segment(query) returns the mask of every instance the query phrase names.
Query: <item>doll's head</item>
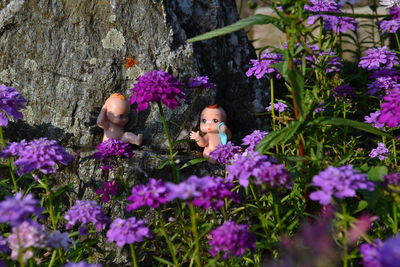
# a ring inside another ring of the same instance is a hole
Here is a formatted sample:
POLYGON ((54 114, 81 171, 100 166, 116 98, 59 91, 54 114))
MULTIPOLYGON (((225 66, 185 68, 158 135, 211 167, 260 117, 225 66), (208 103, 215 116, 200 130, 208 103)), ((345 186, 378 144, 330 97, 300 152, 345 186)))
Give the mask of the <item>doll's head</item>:
POLYGON ((210 105, 203 109, 200 116, 200 128, 201 132, 206 133, 218 133, 218 124, 219 124, 226 121, 226 114, 224 110, 217 104, 213 105, 210 105))
POLYGON ((130 106, 127 100, 123 95, 116 93, 117 94, 113 94, 105 101, 105 106, 107 110, 107 119, 112 123, 119 126, 123 126, 127 124, 129 119, 128 115, 130 110, 130 106))

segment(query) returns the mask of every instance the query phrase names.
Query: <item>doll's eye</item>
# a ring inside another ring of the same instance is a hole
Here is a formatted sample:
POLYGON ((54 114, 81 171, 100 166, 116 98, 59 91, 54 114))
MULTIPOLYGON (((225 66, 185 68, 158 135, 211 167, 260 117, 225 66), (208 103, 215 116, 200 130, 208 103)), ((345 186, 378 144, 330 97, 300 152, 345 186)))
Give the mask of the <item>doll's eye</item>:
POLYGON ((215 123, 218 123, 220 121, 217 119, 213 119, 214 124, 215 123))
POLYGON ((202 123, 206 123, 208 121, 206 119, 202 119, 201 121, 202 123))

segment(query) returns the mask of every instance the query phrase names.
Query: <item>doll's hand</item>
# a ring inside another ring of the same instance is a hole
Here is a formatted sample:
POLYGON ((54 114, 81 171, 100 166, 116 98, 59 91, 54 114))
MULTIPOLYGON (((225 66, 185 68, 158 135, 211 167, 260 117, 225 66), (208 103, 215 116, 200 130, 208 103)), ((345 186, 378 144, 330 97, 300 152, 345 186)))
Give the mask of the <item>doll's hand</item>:
POLYGON ((199 142, 201 139, 201 137, 198 130, 197 132, 192 131, 190 134, 190 139, 195 140, 197 142, 199 142))

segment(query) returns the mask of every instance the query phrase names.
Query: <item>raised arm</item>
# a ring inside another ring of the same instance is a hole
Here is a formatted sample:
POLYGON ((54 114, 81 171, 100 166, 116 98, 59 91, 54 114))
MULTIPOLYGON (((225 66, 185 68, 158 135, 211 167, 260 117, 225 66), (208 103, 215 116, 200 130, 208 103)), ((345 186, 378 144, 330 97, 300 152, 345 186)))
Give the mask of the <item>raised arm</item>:
POLYGON ((107 117, 107 110, 105 106, 103 106, 97 119, 97 125, 101 128, 105 130, 107 130, 109 127, 109 123, 107 117))
POLYGON ((202 147, 206 147, 208 144, 208 140, 205 136, 201 136, 199 133, 199 131, 195 132, 193 130, 190 134, 190 139, 195 140, 198 146, 202 147))

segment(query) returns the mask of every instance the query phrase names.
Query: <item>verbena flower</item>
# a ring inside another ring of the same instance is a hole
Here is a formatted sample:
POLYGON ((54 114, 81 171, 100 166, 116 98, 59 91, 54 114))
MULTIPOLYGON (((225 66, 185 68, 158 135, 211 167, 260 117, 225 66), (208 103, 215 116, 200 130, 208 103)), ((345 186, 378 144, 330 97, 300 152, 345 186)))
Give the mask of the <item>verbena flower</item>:
POLYGON ((12 228, 12 232, 8 239, 8 244, 11 250, 11 258, 17 261, 19 253, 23 253, 22 256, 24 263, 34 255, 32 248, 45 248, 48 243, 48 235, 43 225, 40 224, 35 221, 25 221, 19 225, 12 228))
MULTIPOLYGON (((281 102, 276 102, 278 103, 274 103, 274 110, 276 110, 280 112, 284 112, 284 111, 289 109, 289 107, 285 104, 281 102)), ((270 105, 265 109, 268 111, 272 111, 272 106, 270 105)))
POLYGON ((362 256, 362 262, 364 267, 382 267, 380 261, 381 260, 379 251, 383 244, 381 240, 377 239, 376 239, 374 243, 370 244, 366 243, 367 244, 362 244, 359 249, 362 256))
POLYGON ((387 184, 394 185, 400 185, 400 172, 396 172, 394 173, 388 174, 384 176, 384 179, 387 184))
POLYGON ((240 152, 240 147, 238 146, 234 146, 232 142, 228 141, 226 145, 220 144, 218 145, 215 150, 214 150, 209 154, 210 158, 222 164, 227 164, 235 157, 233 156, 240 152))
POLYGON ((400 125, 400 89, 395 89, 388 95, 384 97, 383 98, 384 102, 380 105, 381 108, 380 113, 381 113, 379 117, 378 118, 378 122, 384 124, 389 127, 392 128, 396 127, 400 125))
POLYGON ((148 72, 144 75, 137 78, 137 81, 130 90, 133 92, 132 96, 130 98, 130 103, 132 104, 137 103, 137 112, 147 109, 150 102, 161 102, 169 108, 174 109, 181 105, 178 99, 185 99, 185 94, 179 87, 183 85, 175 77, 168 73, 160 70, 156 71, 152 71, 148 72))
POLYGON ((332 96, 336 98, 341 98, 350 99, 355 97, 355 92, 354 88, 348 85, 344 84, 336 87, 332 89, 332 96))
POLYGON ((380 159, 378 160, 383 160, 389 158, 386 156, 390 155, 389 149, 387 149, 384 143, 380 142, 379 141, 377 148, 371 150, 369 157, 373 158, 377 157, 380 159))
POLYGON ((197 197, 193 198, 192 202, 194 206, 201 207, 205 209, 209 209, 210 207, 215 210, 217 210, 224 206, 224 199, 227 198, 232 200, 235 202, 239 202, 239 195, 235 192, 230 191, 234 188, 234 184, 230 182, 225 179, 218 177, 211 177, 212 182, 213 182, 211 186, 206 190, 202 191, 201 195, 197 197))
POLYGON ((147 185, 137 185, 131 189, 131 195, 126 199, 132 202, 132 204, 128 205, 126 208, 127 211, 135 210, 143 206, 148 206, 154 208, 158 208, 162 204, 168 202, 167 188, 162 180, 157 180, 151 177, 147 185))
POLYGON ((224 259, 227 259, 234 256, 241 256, 245 253, 247 249, 254 250, 256 243, 256 239, 255 235, 250 232, 248 225, 237 224, 231 221, 227 221, 223 224, 210 232, 211 238, 209 241, 210 248, 209 253, 215 257, 220 253, 224 259))
POLYGON ((133 157, 133 149, 131 145, 120 140, 113 139, 109 139, 99 144, 96 148, 97 152, 96 151, 93 155, 94 158, 105 161, 111 158, 112 157, 116 157, 123 156, 129 158, 133 157))
POLYGON ((268 132, 258 130, 256 130, 251 133, 251 134, 245 136, 242 140, 242 145, 244 146, 248 146, 246 149, 246 151, 253 151, 262 140, 264 137, 268 135, 268 132))
POLYGON ((356 195, 356 190, 361 189, 372 191, 375 187, 373 183, 367 180, 366 175, 361 173, 354 169, 352 165, 345 165, 347 166, 335 167, 330 166, 313 177, 312 181, 312 185, 320 187, 321 189, 310 194, 310 199, 315 201, 319 201, 323 205, 329 205, 333 196, 342 199, 348 197, 352 197, 356 195))
POLYGON ((379 110, 374 112, 369 114, 369 115, 364 117, 366 123, 371 124, 375 127, 379 129, 383 129, 385 125, 383 123, 379 123, 378 120, 379 117, 381 113, 379 110))
POLYGON ((78 262, 70 262, 62 266, 65 267, 102 267, 102 265, 100 264, 90 264, 86 262, 82 261, 78 262))
POLYGON ((400 0, 380 0, 380 5, 381 5, 386 8, 391 8, 396 6, 400 6, 400 0))
POLYGON ((118 189, 118 185, 116 181, 117 180, 114 180, 110 182, 103 182, 103 188, 96 190, 96 194, 100 195, 103 202, 108 202, 111 198, 111 196, 115 196, 117 193, 118 189))
POLYGON ((142 242, 145 237, 150 237, 150 231, 145 220, 137 220, 134 216, 130 218, 125 220, 120 218, 115 219, 110 226, 110 228, 107 232, 107 237, 109 242, 116 242, 119 247, 123 247, 126 244, 130 244, 140 242, 142 242))
POLYGON ((316 12, 331 11, 336 12, 340 11, 341 6, 334 0, 311 0, 308 2, 312 5, 306 4, 304 7, 304 9, 309 11, 316 12))
POLYGON ((199 76, 195 78, 189 78, 189 80, 187 86, 191 88, 198 87, 198 88, 209 89, 216 89, 216 87, 214 83, 209 82, 209 77, 207 76, 199 76))
POLYGON ((371 48, 369 49, 365 52, 366 56, 362 57, 360 63, 359 61, 359 66, 362 68, 369 70, 377 69, 382 68, 392 68, 394 65, 399 64, 398 57, 397 59, 396 53, 392 52, 393 51, 388 50, 386 46, 385 46, 381 48, 371 48))
POLYGON ((0 238, 0 253, 9 253, 10 251, 10 249, 7 244, 7 239, 2 237, 1 235, 0 238))
POLYGON ((185 180, 178 184, 166 183, 166 185, 168 192, 168 200, 180 199, 185 200, 193 198, 202 196, 203 191, 207 190, 213 186, 214 186, 213 177, 209 176, 201 177, 201 178, 194 175, 185 180))
POLYGON ((18 157, 14 163, 17 167, 17 173, 20 175, 32 172, 36 170, 45 174, 52 173, 56 173, 57 162, 67 166, 74 158, 73 156, 66 152, 64 148, 58 145, 56 141, 45 138, 40 138, 29 142, 23 140, 18 143, 11 143, 1 152, 0 157, 6 158, 11 156, 18 157))
POLYGON ((397 71, 393 69, 382 68, 384 69, 380 69, 374 70, 370 76, 370 78, 376 79, 374 78, 388 77, 397 81, 400 81, 400 72, 397 71))
POLYGON ((400 235, 395 236, 384 241, 382 246, 379 251, 380 257, 380 262, 382 267, 396 267, 399 265, 400 257, 399 250, 400 252, 400 235))
POLYGON ((394 20, 384 20, 379 23, 380 30, 381 29, 383 32, 387 32, 395 34, 400 28, 400 20, 396 19, 392 19, 394 20))
POLYGON ((109 218, 103 212, 101 206, 97 205, 96 201, 87 201, 77 200, 74 206, 71 207, 67 212, 64 217, 68 222, 66 226, 68 230, 69 229, 76 224, 80 222, 82 227, 81 230, 82 233, 85 232, 87 224, 91 223, 95 226, 98 231, 104 230, 109 223, 109 218))
POLYGON ((262 155, 255 151, 247 151, 244 153, 236 156, 236 158, 232 161, 231 165, 227 166, 228 175, 227 179, 231 181, 236 178, 242 186, 248 187, 249 182, 249 177, 254 176, 260 175, 262 169, 270 165, 271 158, 267 157, 269 156, 262 155))
POLYGON ((276 77, 280 79, 281 76, 278 71, 278 70, 271 66, 271 65, 276 63, 283 62, 283 55, 272 52, 271 53, 269 49, 265 49, 267 50, 264 50, 260 57, 260 60, 256 59, 250 60, 250 64, 253 65, 246 73, 246 76, 249 77, 253 75, 258 79, 261 79, 266 74, 271 74, 276 73, 276 77))
POLYGON ((0 222, 7 222, 14 226, 18 225, 30 218, 33 215, 40 216, 42 209, 39 201, 33 198, 32 194, 27 194, 24 198, 22 193, 16 193, 14 197, 6 197, 6 199, 0 202, 0 222))
POLYGON ((383 92, 386 94, 388 94, 395 89, 400 89, 400 85, 397 80, 396 78, 388 77, 380 77, 375 80, 375 81, 368 85, 369 90, 367 93, 371 95, 376 95, 383 92))
POLYGON ((8 126, 9 117, 12 117, 14 119, 23 119, 23 114, 19 111, 24 108, 27 101, 20 93, 13 88, 7 86, 1 83, 0 88, 0 126, 8 126))
POLYGON ((284 187, 290 189, 293 183, 290 175, 285 168, 283 164, 274 164, 268 161, 265 161, 260 168, 256 168, 253 172, 254 180, 255 184, 260 185, 264 187, 277 188, 284 187))
POLYGON ((72 241, 68 236, 70 235, 68 234, 70 233, 66 232, 63 233, 57 230, 48 235, 48 245, 49 247, 57 249, 57 248, 61 248, 65 250, 68 250, 70 245, 71 245, 72 241))

